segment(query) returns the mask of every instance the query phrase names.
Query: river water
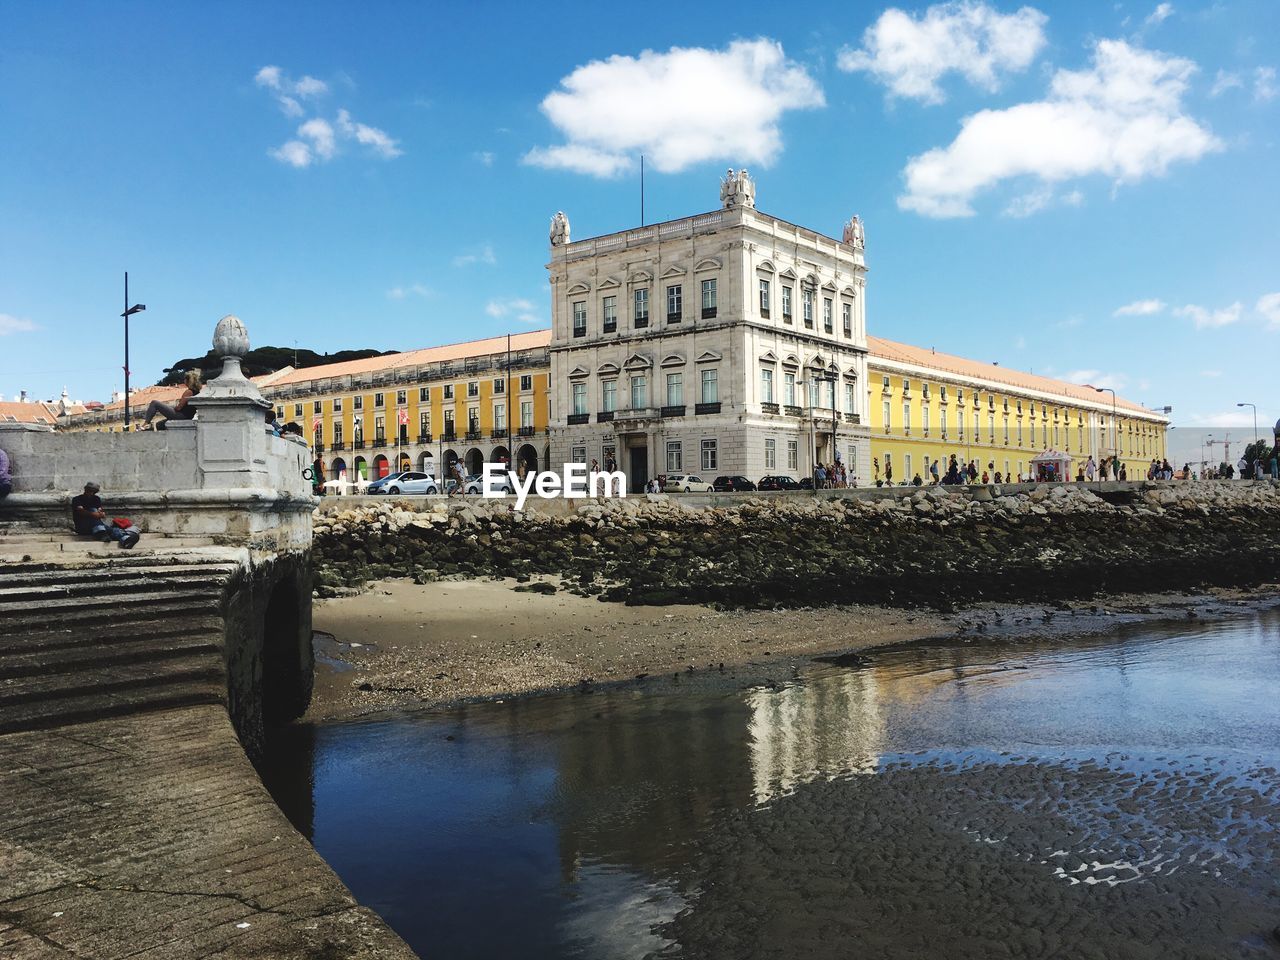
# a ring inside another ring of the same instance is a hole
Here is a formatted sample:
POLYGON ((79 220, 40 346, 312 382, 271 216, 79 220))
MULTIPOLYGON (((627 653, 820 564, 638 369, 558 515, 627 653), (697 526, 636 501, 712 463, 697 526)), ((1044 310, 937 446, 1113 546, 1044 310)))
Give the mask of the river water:
POLYGON ((461 707, 375 721, 289 728, 272 743, 270 787, 286 812, 364 904, 379 912, 423 957, 488 958, 778 957, 1280 957, 1273 929, 1280 925, 1280 611, 1210 623, 1144 625, 1104 637, 1050 644, 1004 642, 902 648, 871 653, 867 666, 814 665, 786 683, 742 689, 717 675, 461 707))

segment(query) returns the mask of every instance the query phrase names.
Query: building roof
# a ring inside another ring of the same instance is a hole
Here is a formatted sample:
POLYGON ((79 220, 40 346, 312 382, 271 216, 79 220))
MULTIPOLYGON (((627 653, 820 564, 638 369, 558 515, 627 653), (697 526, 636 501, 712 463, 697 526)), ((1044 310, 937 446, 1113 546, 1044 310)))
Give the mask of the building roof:
MULTIPOLYGON (((1108 392, 1100 393, 1092 387, 1015 370, 992 363, 973 360, 868 335, 869 361, 880 359, 928 368, 989 383, 1000 383, 1012 388, 1060 396, 1073 401, 1104 407, 1110 407, 1108 392)), ((1132 412, 1140 412, 1149 416, 1163 419, 1162 415, 1141 405, 1117 396, 1115 400, 1116 407, 1132 412)))
POLYGON ((38 401, 0 401, 0 422, 7 422, 40 423, 52 425, 58 423, 58 404, 38 401))
MULTIPOLYGON (((271 382, 270 386, 285 386, 314 380, 353 375, 491 355, 505 352, 508 347, 507 335, 414 350, 388 355, 295 369, 271 382)), ((517 333, 510 335, 510 350, 517 351, 549 347, 552 332, 548 328, 527 332, 517 333)))

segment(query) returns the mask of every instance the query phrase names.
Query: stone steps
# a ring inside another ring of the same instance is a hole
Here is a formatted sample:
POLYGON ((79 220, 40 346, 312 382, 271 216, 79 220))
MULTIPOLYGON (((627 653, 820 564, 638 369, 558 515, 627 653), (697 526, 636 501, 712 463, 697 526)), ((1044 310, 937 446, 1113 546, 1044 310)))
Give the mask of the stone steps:
POLYGON ((157 643, 166 643, 183 638, 208 634, 219 634, 222 629, 222 619, 216 616, 190 616, 177 620, 170 618, 160 619, 132 618, 124 622, 107 622, 82 626, 62 624, 55 620, 43 626, 20 632, 8 631, 0 632, 0 657, 24 655, 29 652, 48 651, 52 654, 59 650, 125 643, 142 636, 157 643))
POLYGON ((225 702, 225 687, 222 680, 205 680, 176 682, 166 687, 131 688, 112 691, 95 690, 87 694, 4 706, 0 711, 0 734, 55 727, 144 712, 166 710, 181 707, 225 702))
POLYGON ((11 585, 11 581, 0 579, 0 609, 5 609, 4 604, 28 603, 109 594, 115 598, 140 593, 190 590, 208 583, 209 577, 207 572, 198 568, 193 570, 158 569, 149 575, 138 572, 105 573, 100 576, 87 577, 82 574, 56 577, 33 577, 23 584, 11 585))
POLYGON ((185 631, 162 637, 150 634, 143 639, 116 638, 109 641, 100 639, 54 648, 43 646, 18 652, 5 652, 0 658, 0 682, 24 677, 41 678, 50 674, 134 664, 153 663, 211 654, 216 657, 221 655, 220 637, 210 634, 190 635, 185 631))
POLYGON ((219 607, 220 597, 217 592, 187 588, 181 590, 137 592, 129 596, 127 605, 112 593, 87 593, 75 596, 62 595, 43 599, 35 603, 23 600, 0 600, 0 629, 9 626, 20 629, 45 623, 50 616, 56 616, 65 622, 84 624, 119 617, 123 607, 134 604, 146 604, 146 612, 154 614, 161 610, 178 618, 187 612, 202 612, 216 611, 219 607))

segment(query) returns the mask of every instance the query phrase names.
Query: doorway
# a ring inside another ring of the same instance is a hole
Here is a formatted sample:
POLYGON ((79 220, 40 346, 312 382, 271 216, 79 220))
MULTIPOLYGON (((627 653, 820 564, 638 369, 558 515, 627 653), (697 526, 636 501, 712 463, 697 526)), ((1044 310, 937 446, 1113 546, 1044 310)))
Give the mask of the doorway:
POLYGON ((631 493, 642 493, 649 479, 647 469, 647 446, 631 446, 629 450, 629 468, 628 477, 631 493))

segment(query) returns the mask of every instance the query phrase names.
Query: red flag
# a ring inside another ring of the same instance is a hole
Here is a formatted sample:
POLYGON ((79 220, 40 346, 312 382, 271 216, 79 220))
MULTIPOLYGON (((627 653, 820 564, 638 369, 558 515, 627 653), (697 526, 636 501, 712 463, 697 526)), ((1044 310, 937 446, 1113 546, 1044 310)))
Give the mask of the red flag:
POLYGON ((313 431, 320 429, 322 422, 321 417, 317 416, 313 421, 313 431))
POLYGON ((407 410, 402 408, 398 413, 398 423, 401 425, 407 425, 409 421, 407 410))

